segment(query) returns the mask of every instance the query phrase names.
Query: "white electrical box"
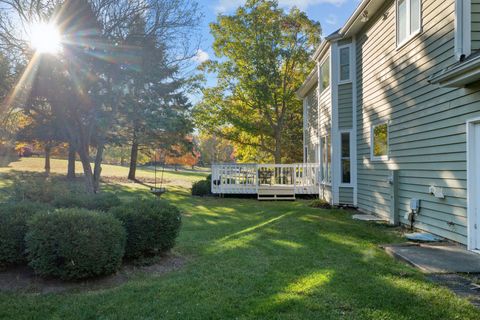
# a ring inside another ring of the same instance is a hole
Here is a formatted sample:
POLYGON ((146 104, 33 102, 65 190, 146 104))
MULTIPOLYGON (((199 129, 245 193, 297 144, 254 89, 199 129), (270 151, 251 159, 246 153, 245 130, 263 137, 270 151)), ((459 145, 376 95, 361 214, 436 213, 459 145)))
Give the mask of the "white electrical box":
POLYGON ((420 200, 415 198, 412 198, 410 201, 410 208, 411 212, 415 213, 416 215, 420 209, 420 200))

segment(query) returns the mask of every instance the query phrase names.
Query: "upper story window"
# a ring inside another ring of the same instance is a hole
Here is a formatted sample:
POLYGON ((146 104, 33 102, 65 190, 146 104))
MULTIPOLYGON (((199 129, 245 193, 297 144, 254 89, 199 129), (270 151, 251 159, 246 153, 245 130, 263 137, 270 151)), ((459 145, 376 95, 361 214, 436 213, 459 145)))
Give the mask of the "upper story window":
POLYGON ((330 59, 328 56, 322 63, 320 66, 320 77, 319 75, 320 83, 319 85, 320 89, 320 94, 326 89, 329 87, 330 83, 330 59))
POLYGON ((397 0, 397 14, 396 18, 397 30, 397 46, 400 46, 405 43, 421 31, 421 0, 397 0))
POLYGON ((372 126, 371 133, 371 160, 388 160, 389 144, 388 142, 389 138, 388 127, 388 123, 384 123, 372 126))
POLYGON ((339 67, 339 71, 340 75, 339 76, 340 82, 350 81, 350 46, 339 47, 339 62, 340 66, 339 67))

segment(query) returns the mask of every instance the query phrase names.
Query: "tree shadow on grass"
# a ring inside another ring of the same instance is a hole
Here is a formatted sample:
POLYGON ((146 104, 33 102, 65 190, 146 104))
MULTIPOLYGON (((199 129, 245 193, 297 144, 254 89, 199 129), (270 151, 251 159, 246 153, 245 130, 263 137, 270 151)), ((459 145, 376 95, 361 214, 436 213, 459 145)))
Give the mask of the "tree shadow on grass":
POLYGON ((465 301, 454 297, 452 293, 426 281, 422 275, 412 268, 395 261, 378 248, 378 243, 399 240, 394 234, 388 233, 387 229, 379 226, 351 221, 349 213, 337 211, 303 209, 298 211, 267 204, 265 209, 267 213, 263 219, 247 226, 242 223, 236 225, 235 232, 219 234, 203 252, 211 260, 222 261, 221 267, 210 268, 209 272, 222 271, 219 281, 224 285, 218 289, 217 295, 229 297, 213 303, 222 311, 218 314, 228 314, 233 306, 226 301, 234 297, 243 304, 236 316, 245 316, 253 318, 286 318, 305 317, 326 319, 330 318, 453 319, 461 314, 463 319, 474 318, 480 314, 465 301))

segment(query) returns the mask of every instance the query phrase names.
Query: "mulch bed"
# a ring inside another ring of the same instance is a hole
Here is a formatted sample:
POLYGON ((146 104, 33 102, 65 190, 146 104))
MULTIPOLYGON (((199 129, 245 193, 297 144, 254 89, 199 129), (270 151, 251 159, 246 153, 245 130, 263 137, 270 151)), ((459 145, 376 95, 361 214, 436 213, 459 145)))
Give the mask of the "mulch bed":
POLYGON ((183 257, 169 254, 164 256, 156 263, 146 266, 137 266, 130 264, 126 264, 115 274, 95 279, 75 282, 55 279, 43 279, 36 275, 33 270, 26 266, 20 266, 6 270, 0 271, 0 292, 35 293, 41 294, 60 293, 71 291, 93 291, 107 289, 119 286, 125 283, 135 276, 141 274, 146 274, 154 276, 162 275, 180 269, 185 265, 187 260, 183 257))

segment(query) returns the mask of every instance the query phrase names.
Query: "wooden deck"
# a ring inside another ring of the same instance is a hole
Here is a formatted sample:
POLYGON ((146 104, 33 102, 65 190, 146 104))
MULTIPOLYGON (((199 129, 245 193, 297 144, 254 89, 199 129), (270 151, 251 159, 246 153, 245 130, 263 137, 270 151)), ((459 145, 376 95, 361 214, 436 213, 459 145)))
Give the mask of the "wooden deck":
POLYGON ((319 193, 318 179, 319 173, 319 168, 318 164, 284 164, 280 165, 270 164, 221 164, 212 166, 212 194, 257 194, 258 200, 295 200, 295 195, 304 194, 314 195, 319 193))

